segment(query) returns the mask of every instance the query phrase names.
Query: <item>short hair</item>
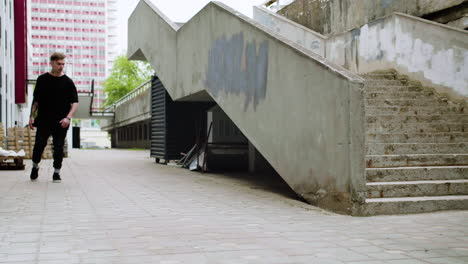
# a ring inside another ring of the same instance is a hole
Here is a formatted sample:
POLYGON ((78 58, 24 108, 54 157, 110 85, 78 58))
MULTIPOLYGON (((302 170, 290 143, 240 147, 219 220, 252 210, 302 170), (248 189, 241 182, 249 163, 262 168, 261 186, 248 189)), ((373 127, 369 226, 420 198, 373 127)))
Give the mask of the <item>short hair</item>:
POLYGON ((66 58, 65 54, 64 54, 60 52, 54 52, 50 57, 50 61, 53 61, 62 60, 66 58))

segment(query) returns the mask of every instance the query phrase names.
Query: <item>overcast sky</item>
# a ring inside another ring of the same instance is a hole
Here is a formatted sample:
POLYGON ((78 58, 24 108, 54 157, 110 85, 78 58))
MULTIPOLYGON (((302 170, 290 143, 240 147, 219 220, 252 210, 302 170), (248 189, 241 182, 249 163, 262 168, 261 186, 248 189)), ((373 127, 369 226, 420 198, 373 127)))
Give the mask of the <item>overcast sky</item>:
MULTIPOLYGON (((186 22, 208 3, 211 2, 208 0, 150 0, 160 10, 174 22, 186 22)), ((118 0, 118 24, 119 44, 119 51, 123 54, 127 47, 127 24, 128 18, 137 4, 139 0, 118 0)), ((264 0, 217 0, 229 6, 250 17, 252 17, 252 8, 254 5, 258 5, 266 1, 264 0)))

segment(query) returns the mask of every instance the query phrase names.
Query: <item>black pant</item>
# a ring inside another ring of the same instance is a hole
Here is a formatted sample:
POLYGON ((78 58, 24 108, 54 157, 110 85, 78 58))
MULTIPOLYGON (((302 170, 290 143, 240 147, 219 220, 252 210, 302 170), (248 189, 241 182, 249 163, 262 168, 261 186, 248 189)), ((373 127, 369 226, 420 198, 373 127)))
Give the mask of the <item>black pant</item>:
POLYGON ((52 125, 48 125, 44 124, 37 127, 37 129, 35 141, 35 145, 33 150, 33 154, 32 161, 35 163, 40 163, 41 159, 45 147, 46 147, 48 139, 52 134, 53 140, 53 160, 54 158, 53 167, 59 170, 62 166, 64 144, 64 140, 66 136, 68 128, 62 128, 59 123, 52 125))

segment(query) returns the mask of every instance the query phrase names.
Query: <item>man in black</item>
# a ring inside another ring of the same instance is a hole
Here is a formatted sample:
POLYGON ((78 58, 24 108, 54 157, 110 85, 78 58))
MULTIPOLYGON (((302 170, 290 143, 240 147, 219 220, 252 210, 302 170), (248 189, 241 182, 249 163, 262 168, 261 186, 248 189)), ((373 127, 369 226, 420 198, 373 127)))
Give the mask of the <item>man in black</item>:
POLYGON ((60 171, 62 166, 64 142, 71 119, 78 106, 78 98, 76 88, 73 82, 68 76, 63 73, 63 69, 65 64, 65 55, 61 53, 56 52, 51 55, 50 59, 51 71, 41 75, 37 79, 36 86, 34 91, 29 126, 32 130, 34 126, 37 128, 32 160, 33 166, 30 177, 31 181, 38 179, 39 164, 43 151, 47 144, 48 139, 52 134, 53 140, 53 165, 54 169, 53 182, 61 182, 60 171), (37 109, 37 118, 34 117, 37 109))

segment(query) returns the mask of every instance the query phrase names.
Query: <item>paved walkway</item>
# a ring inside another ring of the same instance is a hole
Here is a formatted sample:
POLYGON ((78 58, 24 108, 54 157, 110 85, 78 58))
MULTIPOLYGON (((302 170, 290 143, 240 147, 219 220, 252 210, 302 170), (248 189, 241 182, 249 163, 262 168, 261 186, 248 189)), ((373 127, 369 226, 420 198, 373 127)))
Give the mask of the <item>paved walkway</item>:
POLYGON ((100 150, 81 150, 71 152, 72 158, 65 160, 62 183, 51 183, 51 161, 42 162, 38 182, 29 182, 29 163, 26 172, 0 171, 0 263, 58 263, 63 264, 86 263, 157 263, 166 264, 189 263, 231 263, 235 264, 256 263, 468 263, 468 212, 451 212, 398 216, 384 216, 360 218, 333 214, 294 200, 265 186, 244 177, 194 173, 178 168, 155 164, 144 151, 100 150))

